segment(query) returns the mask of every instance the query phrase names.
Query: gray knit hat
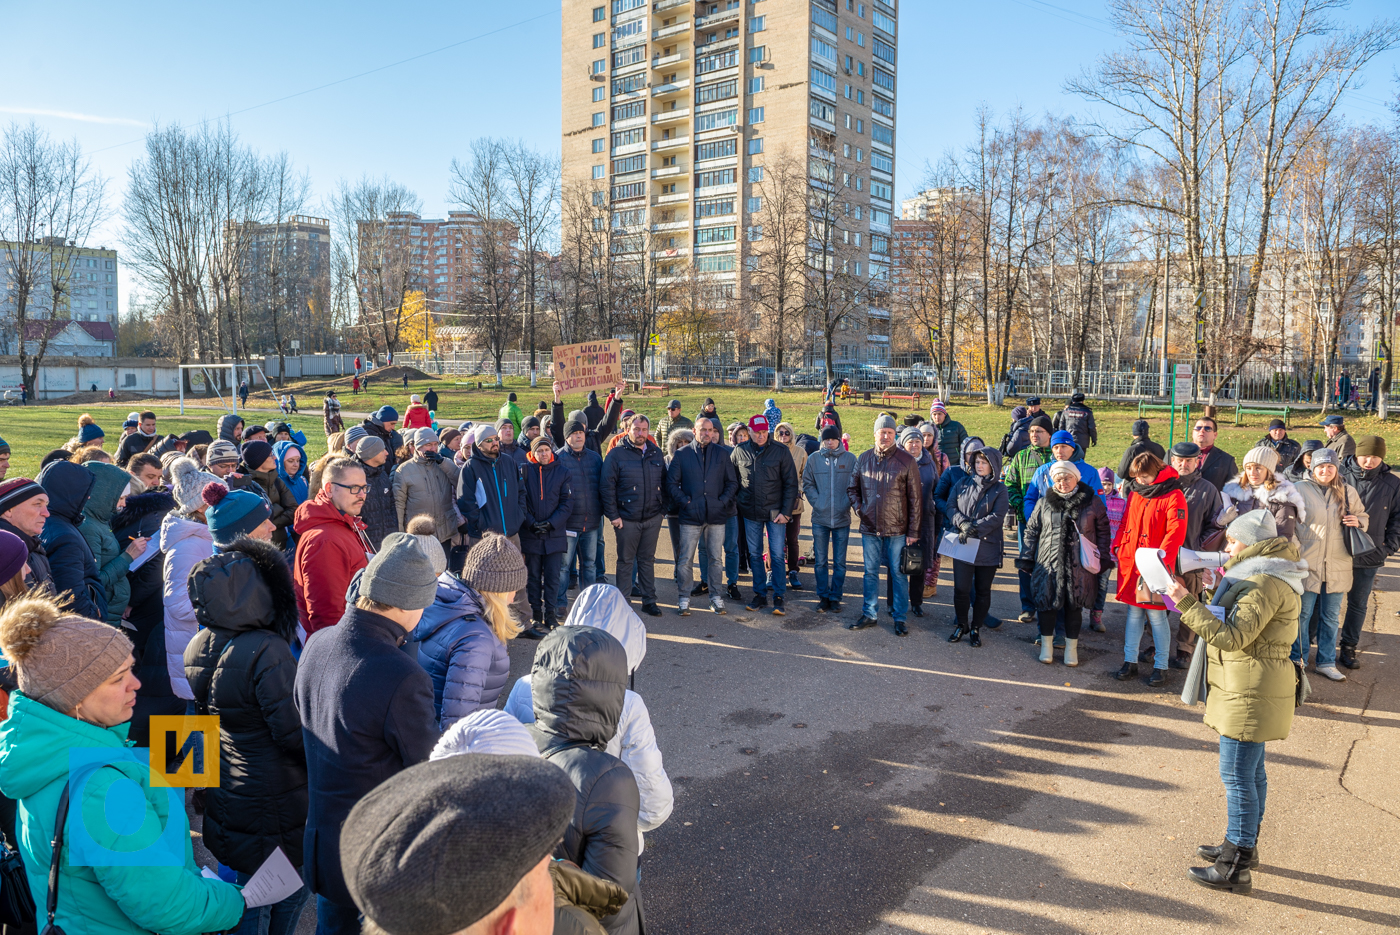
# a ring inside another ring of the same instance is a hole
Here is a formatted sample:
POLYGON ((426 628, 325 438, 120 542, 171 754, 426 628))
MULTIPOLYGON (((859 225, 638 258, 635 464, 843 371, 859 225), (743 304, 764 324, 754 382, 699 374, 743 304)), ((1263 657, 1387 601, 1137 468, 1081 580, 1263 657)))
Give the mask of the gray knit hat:
POLYGON ((1057 476, 1066 474, 1074 476, 1076 479, 1080 479, 1080 472, 1072 463, 1065 461, 1053 461, 1048 469, 1048 472, 1052 480, 1057 476))
POLYGON ((1274 517, 1269 511, 1261 509, 1251 511, 1240 516, 1227 526, 1227 536, 1246 546, 1251 546, 1278 536, 1277 526, 1274 517))
POLYGON ((1340 465, 1340 460, 1336 450, 1324 447, 1318 449, 1311 454, 1309 469, 1312 470, 1323 464, 1340 465))
POLYGON ((369 922, 391 935, 445 935, 465 929, 490 914, 558 843, 575 812, 577 793, 561 768, 536 757, 468 753, 422 763, 401 771, 364 796, 351 811, 343 826, 339 855, 348 891, 369 922))
POLYGON ((206 506, 202 496, 205 485, 212 483, 223 484, 222 479, 201 469, 197 462, 190 457, 180 456, 169 465, 172 492, 180 510, 185 513, 191 513, 206 506))
POLYGON ((527 570, 519 550, 510 539, 495 533, 487 533, 485 537, 471 548, 466 557, 460 579, 478 592, 512 594, 526 587, 527 581, 527 570))
POLYGON ((408 434, 415 451, 418 447, 431 443, 435 444, 439 443, 439 438, 430 427, 424 427, 414 430, 408 434))
POLYGON ((360 594, 378 603, 405 610, 424 609, 432 605, 436 596, 436 584, 437 574, 422 542, 414 535, 396 532, 384 537, 380 551, 368 562, 361 584, 360 594))
POLYGON ((205 463, 211 465, 216 463, 231 462, 237 462, 240 458, 239 448, 231 442, 223 439, 218 439, 210 444, 206 452, 205 463))
POLYGON ((874 423, 874 432, 877 433, 883 429, 897 429, 897 425, 893 417, 887 413, 878 416, 874 423))
POLYGON ((351 450, 351 447, 357 442, 369 436, 369 434, 362 424, 357 424, 346 430, 344 442, 347 450, 351 450))
POLYGON ((367 460, 374 457, 385 450, 386 446, 383 440, 376 436, 370 436, 360 441, 354 453, 356 457, 363 461, 367 460))
POLYGON ((0 647, 11 664, 16 665, 19 689, 28 697, 66 715, 120 668, 132 652, 132 644, 120 628, 64 612, 52 597, 21 597, 10 601, 0 615, 0 647))

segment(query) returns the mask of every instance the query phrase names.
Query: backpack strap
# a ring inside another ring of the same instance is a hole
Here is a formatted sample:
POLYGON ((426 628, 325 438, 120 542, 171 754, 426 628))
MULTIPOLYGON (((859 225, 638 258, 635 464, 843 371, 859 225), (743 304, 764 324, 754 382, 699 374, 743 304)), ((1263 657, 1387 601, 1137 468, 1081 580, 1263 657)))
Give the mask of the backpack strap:
POLYGON ((51 843, 52 851, 46 899, 47 924, 41 935, 62 935, 62 931, 54 923, 58 898, 58 888, 61 865, 61 855, 64 839, 64 832, 69 809, 69 783, 65 782, 57 807, 54 835, 51 843))

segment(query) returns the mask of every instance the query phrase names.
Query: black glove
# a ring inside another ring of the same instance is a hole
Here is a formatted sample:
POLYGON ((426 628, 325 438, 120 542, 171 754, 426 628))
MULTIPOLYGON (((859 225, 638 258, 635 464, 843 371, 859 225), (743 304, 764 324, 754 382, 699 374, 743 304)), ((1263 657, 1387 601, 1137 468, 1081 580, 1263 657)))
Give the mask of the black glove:
POLYGON ((547 521, 541 521, 533 524, 532 528, 536 536, 545 537, 551 529, 551 524, 547 521))
POLYGON ((429 451, 421 453, 424 455, 425 459, 434 463, 439 463, 443 460, 442 455, 435 451, 429 451))
POLYGON ((1035 563, 1033 560, 1023 559, 1017 559, 1014 564, 1019 571, 1029 574, 1034 571, 1035 563))

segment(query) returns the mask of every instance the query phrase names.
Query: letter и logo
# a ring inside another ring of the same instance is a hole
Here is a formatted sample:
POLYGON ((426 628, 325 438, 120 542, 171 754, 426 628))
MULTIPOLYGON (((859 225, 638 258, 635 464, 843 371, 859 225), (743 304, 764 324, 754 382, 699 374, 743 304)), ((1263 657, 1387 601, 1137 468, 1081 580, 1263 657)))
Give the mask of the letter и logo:
POLYGON ((150 782, 151 786, 188 787, 218 787, 220 782, 219 717, 212 715, 200 716, 151 716, 150 721, 151 758, 150 763, 150 782))

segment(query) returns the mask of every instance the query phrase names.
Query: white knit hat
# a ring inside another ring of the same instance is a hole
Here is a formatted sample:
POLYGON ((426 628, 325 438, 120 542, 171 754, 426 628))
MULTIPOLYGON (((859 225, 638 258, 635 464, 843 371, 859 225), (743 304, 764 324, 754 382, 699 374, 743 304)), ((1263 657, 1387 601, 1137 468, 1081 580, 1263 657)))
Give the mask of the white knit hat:
POLYGON ((1264 446, 1259 446, 1249 450, 1245 455, 1242 464, 1247 465, 1253 463, 1272 471, 1277 469, 1279 458, 1277 450, 1264 446))
POLYGON ((222 479, 201 469, 196 461, 188 457, 179 457, 170 466, 172 492, 182 513, 191 513, 206 505, 201 495, 207 483, 223 484, 222 479))

